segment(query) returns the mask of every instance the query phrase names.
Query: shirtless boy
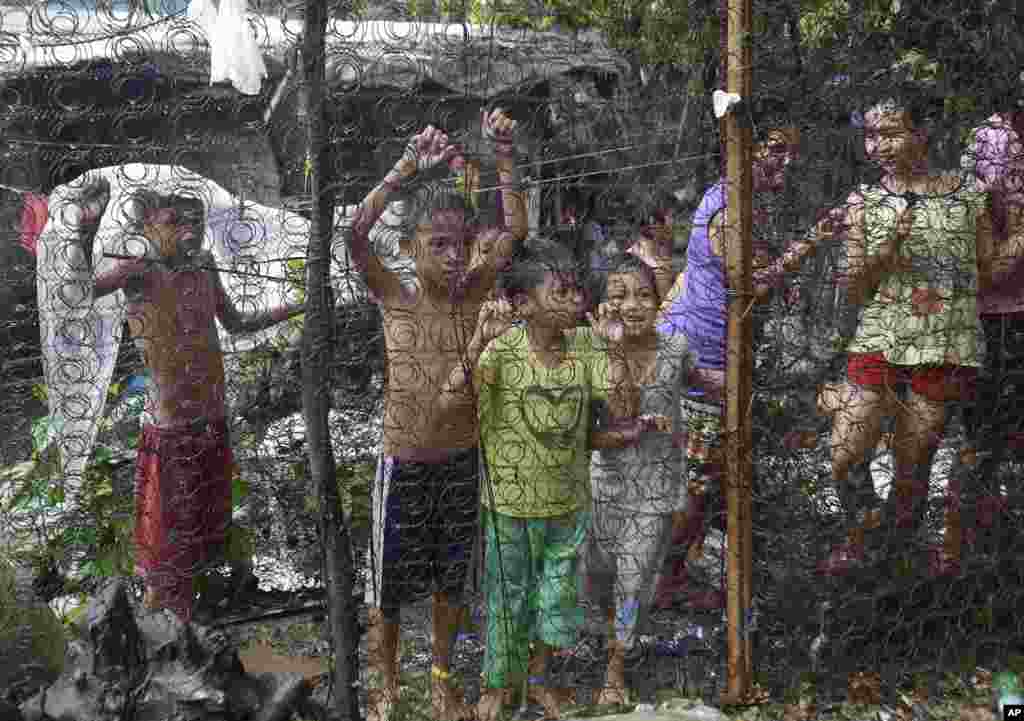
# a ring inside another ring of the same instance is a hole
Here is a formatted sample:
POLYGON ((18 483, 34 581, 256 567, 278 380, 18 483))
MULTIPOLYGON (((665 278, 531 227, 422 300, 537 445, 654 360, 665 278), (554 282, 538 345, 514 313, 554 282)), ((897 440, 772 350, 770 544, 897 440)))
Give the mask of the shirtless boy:
POLYGON ((527 235, 526 204, 514 187, 513 141, 516 123, 499 109, 483 116, 483 135, 493 142, 500 186, 501 227, 473 235, 467 224, 466 204, 460 195, 429 185, 416 190, 402 237, 401 249, 415 258, 415 279, 404 278, 386 268, 370 251, 369 232, 381 216, 392 193, 434 169, 459 163, 460 153, 441 130, 429 126, 413 138, 397 165, 363 201, 353 226, 350 255, 382 309, 388 364, 382 450, 373 497, 373 537, 368 558, 371 574, 366 593, 370 610, 369 649, 370 681, 369 718, 387 719, 398 695, 398 642, 401 605, 432 593, 432 698, 435 717, 447 720, 470 718, 472 712, 450 686, 450 655, 460 610, 458 599, 464 585, 477 532, 479 497, 477 419, 473 412, 445 418, 438 410, 439 396, 455 365, 463 363, 481 306, 494 286, 499 268, 527 235))
POLYGON ((289 305, 259 313, 241 314, 235 307, 213 267, 213 256, 202 248, 205 208, 198 199, 142 192, 133 199, 141 233, 151 250, 146 257, 122 261, 95 279, 96 298, 124 290, 129 327, 153 379, 145 407, 153 422, 144 426, 137 459, 136 480, 136 566, 146 585, 146 606, 169 608, 185 621, 191 619, 196 573, 222 549, 231 512, 231 474, 233 461, 226 421, 224 364, 215 319, 231 333, 255 332, 302 313, 301 305, 289 305))

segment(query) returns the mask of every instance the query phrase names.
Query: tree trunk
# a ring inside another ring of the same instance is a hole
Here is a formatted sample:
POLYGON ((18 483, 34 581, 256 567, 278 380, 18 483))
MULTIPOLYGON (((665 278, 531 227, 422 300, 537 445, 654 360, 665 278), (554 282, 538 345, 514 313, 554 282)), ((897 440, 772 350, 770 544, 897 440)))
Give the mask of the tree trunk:
POLYGON ((334 208, 333 165, 323 136, 326 125, 323 92, 325 61, 326 4, 319 0, 306 0, 302 59, 304 84, 306 88, 307 158, 306 171, 312 195, 312 215, 307 256, 307 286, 305 322, 303 332, 303 407, 312 480, 319 491, 324 580, 328 595, 328 616, 335 661, 333 679, 335 718, 359 720, 357 689, 359 672, 356 604, 353 596, 354 568, 349 531, 341 511, 335 464, 328 425, 330 405, 331 363, 335 342, 332 318, 334 307, 329 279, 334 208))

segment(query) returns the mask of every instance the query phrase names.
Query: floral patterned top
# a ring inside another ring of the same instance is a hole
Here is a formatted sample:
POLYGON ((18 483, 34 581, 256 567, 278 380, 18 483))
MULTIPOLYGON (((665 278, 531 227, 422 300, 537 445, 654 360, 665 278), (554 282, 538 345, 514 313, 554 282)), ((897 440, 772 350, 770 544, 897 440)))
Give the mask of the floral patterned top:
MULTIPOLYGON (((949 177, 950 192, 919 197, 910 237, 901 245, 902 268, 885 276, 863 310, 860 324, 849 349, 853 353, 882 353, 888 362, 898 365, 950 365, 977 366, 981 364, 982 345, 977 310, 976 220, 985 207, 985 197, 972 182, 949 177)), ((863 186, 860 192, 863 202, 866 251, 869 256, 878 253, 883 242, 895 232, 898 215, 907 206, 904 197, 877 186, 863 186)))

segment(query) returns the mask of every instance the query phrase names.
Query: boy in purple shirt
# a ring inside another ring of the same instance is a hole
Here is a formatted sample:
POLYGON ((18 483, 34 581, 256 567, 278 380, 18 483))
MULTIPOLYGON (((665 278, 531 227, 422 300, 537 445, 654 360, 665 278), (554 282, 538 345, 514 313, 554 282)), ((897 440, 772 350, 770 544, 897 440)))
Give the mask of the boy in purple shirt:
MULTIPOLYGON (((723 470, 721 439, 726 366, 727 284, 725 265, 725 216, 727 197, 725 181, 721 180, 706 192, 694 216, 685 269, 675 280, 661 308, 658 331, 662 335, 684 334, 696 360, 686 403, 691 425, 687 451, 687 465, 692 469, 686 516, 677 518, 672 544, 699 550, 706 531, 705 493, 713 482, 721 482, 723 470)), ((767 131, 755 150, 753 180, 755 193, 774 194, 784 190, 786 170, 797 153, 800 135, 797 128, 778 126, 767 131)), ((788 271, 793 271, 815 246, 817 234, 794 243, 775 262, 770 262, 763 251, 755 248, 753 288, 757 299, 766 300, 788 271)), ((663 576, 657 602, 663 606, 671 603, 685 576, 686 559, 685 555, 673 561, 671 573, 663 576)), ((713 606, 721 606, 725 599, 716 592, 706 603, 713 606)), ((662 269, 668 266, 670 259, 663 257, 651 263, 662 269)))

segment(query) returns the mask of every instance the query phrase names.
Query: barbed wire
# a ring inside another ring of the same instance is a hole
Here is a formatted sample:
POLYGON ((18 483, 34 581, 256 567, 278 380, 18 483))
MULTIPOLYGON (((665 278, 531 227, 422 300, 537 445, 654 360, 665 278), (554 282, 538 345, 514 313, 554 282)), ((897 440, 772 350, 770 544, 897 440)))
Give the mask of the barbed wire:
MULTIPOLYGON (((944 672, 968 682, 981 668, 1012 668, 1021 637, 1019 439, 1021 328, 1013 312, 1015 276, 984 298, 988 213, 1002 213, 994 247, 1011 249, 1016 227, 1013 177, 1021 161, 1012 104, 987 85, 996 14, 969 18, 953 7, 864 12, 858 33, 801 4, 757 2, 757 95, 740 107, 761 141, 770 126, 801 128, 799 143, 754 148, 754 298, 726 286, 719 226, 718 125, 708 112, 707 93, 721 86, 714 47, 695 63, 645 67, 619 46, 615 93, 574 108, 563 125, 540 120, 544 107, 564 104, 543 82, 571 83, 603 70, 589 60, 552 56, 535 87, 518 85, 500 103, 520 123, 509 185, 488 162, 484 183, 454 171, 430 178, 427 211, 473 209, 465 189, 510 215, 503 191, 536 188, 524 239, 493 287, 469 288, 473 300, 433 313, 424 297, 430 254, 386 218, 364 240, 353 216, 333 239, 330 398, 330 428, 358 586, 370 592, 363 613, 410 601, 400 628, 404 686, 462 679, 470 703, 490 686, 506 685, 572 689, 581 705, 612 700, 624 684, 632 703, 670 694, 717 702, 726 660, 724 478, 715 450, 727 439, 715 394, 728 304, 740 298, 753 322, 753 601, 745 622, 760 686, 778 703, 870 699, 896 708, 916 673, 936 687, 944 672), (594 313, 602 299, 636 308, 670 294, 657 343, 630 356, 644 412, 662 426, 632 455, 569 445, 570 432, 612 433, 617 389, 588 322, 546 364, 536 363, 521 324, 474 363, 474 334, 485 291, 514 300, 532 291, 550 243, 568 248, 565 277, 585 275, 579 303, 594 313), (540 592, 572 598, 577 617, 551 607, 529 619, 511 612, 518 581, 538 547, 564 565, 540 592), (437 589, 468 602, 449 664, 438 667, 422 612, 437 589), (502 387, 470 386, 456 421, 434 411, 455 368, 500 367, 502 387), (878 178, 898 173, 894 146, 913 142, 929 129, 931 181, 913 190, 878 178), (915 214, 899 262, 857 301, 862 263, 895 237, 909 205, 915 214), (554 503, 554 478, 593 492, 588 504, 554 503), (670 241, 642 202, 671 214, 690 239, 670 241), (541 675, 541 653, 516 635, 533 622, 553 650, 541 675), (665 250, 654 275, 618 255, 630 247, 642 256, 665 250), (595 222, 568 232, 559 213, 569 204, 595 222), (949 21, 938 38, 899 39, 938 20, 949 21), (355 252, 360 242, 381 251, 380 268, 355 252), (801 239, 811 245, 800 259, 778 263, 801 239), (464 449, 463 456, 416 455, 439 447, 464 449), (878 107, 895 124, 874 135, 878 107), (540 486, 513 483, 533 467, 540 486), (1007 122, 982 120, 999 103, 1007 122), (910 78, 891 71, 910 54, 910 78), (706 381, 680 380, 690 363, 706 381), (510 399, 495 412, 486 392, 510 399), (613 131, 578 127, 608 120, 613 131), (853 108, 870 122, 852 126, 853 108), (501 509, 532 512, 529 522, 501 509)), ((0 187, 25 196, 53 187, 40 207, 5 198, 0 210, 0 342, 6 347, 0 407, 0 559, 27 565, 50 595, 96 591, 109 577, 135 577, 202 623, 218 624, 218 602, 244 603, 224 587, 287 606, 288 592, 266 599, 253 586, 323 586, 317 490, 310 487, 301 383, 308 320, 286 317, 305 296, 306 189, 252 161, 281 197, 249 208, 230 141, 231 126, 170 144, 156 130, 133 143, 54 139, 47 128, 19 129, 26 112, 62 121, 59 97, 72 78, 58 73, 0 111, 10 161, 0 174, 0 187), (192 197, 208 217, 239 218, 209 226, 201 241, 214 260, 196 265, 169 249, 191 236, 161 233, 138 200, 187 216, 192 197), (153 497, 143 494, 159 450, 176 510, 218 507, 217 519, 183 518, 177 530, 150 522, 153 497), (125 162, 185 148, 207 155, 201 171, 142 161, 139 177, 91 167, 90 150, 126 151, 125 162), (181 549, 227 544, 220 557, 171 553, 165 540, 178 530, 181 549), (149 252, 149 277, 136 277, 122 266, 149 252), (205 567, 212 572, 192 591, 173 585, 205 567), (219 356, 196 339, 215 337, 219 356)), ((485 60, 451 81, 460 109, 412 108, 408 119, 376 112, 372 126, 345 121, 329 146, 348 162, 345 201, 403 182, 368 176, 400 160, 411 126, 443 121, 452 137, 479 139, 479 110, 468 89, 495 79, 495 20, 485 60)), ((373 708, 383 680, 379 626, 364 637, 360 659, 364 708, 373 708)), ((341 111, 358 116, 364 103, 423 98, 434 90, 368 88, 341 111)), ((264 131, 290 137, 302 126, 284 105, 264 131)), ((225 115, 254 100, 222 90, 225 115)), ((163 104, 169 119, 185 114, 185 100, 175 94, 163 104)), ((1000 62, 1015 63, 1020 53, 1008 39, 1000 62)), ((302 164, 292 139, 279 160, 302 164)), ((107 117, 118 99, 81 117, 107 117)), ((658 35, 645 25, 634 38, 653 43, 658 35)), ((405 703, 392 717, 422 715, 405 703)), ((472 246, 486 256, 492 237, 472 246)))

